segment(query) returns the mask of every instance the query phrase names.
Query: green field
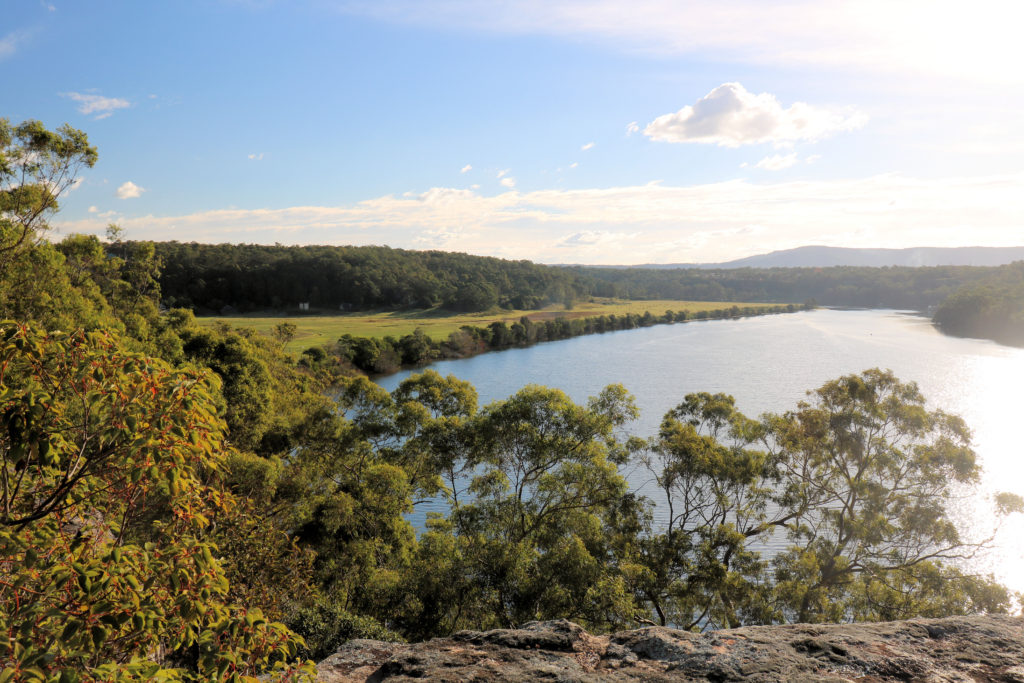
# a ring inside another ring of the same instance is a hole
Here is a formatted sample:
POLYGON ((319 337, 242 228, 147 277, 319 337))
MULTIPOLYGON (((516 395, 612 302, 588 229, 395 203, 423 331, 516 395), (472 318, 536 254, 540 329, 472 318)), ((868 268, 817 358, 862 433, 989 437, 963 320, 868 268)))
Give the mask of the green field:
POLYGON ((770 304, 750 304, 746 303, 662 300, 629 301, 613 300, 596 300, 577 303, 571 311, 557 305, 540 310, 522 311, 501 309, 487 312, 457 314, 437 309, 365 312, 327 315, 271 315, 203 317, 197 319, 201 326, 212 326, 221 322, 236 327, 247 327, 269 335, 276 324, 289 321, 297 326, 297 334, 286 346, 287 352, 298 353, 309 347, 332 343, 345 333, 358 337, 400 337, 411 333, 418 328, 433 339, 443 339, 464 325, 484 327, 494 321, 515 322, 525 315, 534 321, 562 317, 572 318, 608 315, 642 314, 648 310, 653 314, 661 314, 668 310, 678 311, 685 310, 692 314, 705 310, 715 310, 734 306, 766 306, 770 304))

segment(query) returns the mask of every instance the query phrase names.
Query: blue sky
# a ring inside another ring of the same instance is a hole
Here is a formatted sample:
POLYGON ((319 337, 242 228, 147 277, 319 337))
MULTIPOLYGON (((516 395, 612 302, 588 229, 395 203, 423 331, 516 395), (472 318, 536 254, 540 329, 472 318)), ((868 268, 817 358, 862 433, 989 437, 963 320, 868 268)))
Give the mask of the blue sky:
POLYGON ((131 238, 298 244, 378 244, 417 249, 433 248, 555 263, 625 263, 719 261, 804 244, 889 247, 1024 244, 1024 79, 1017 72, 1024 55, 1015 31, 1024 17, 1013 2, 752 1, 404 0, 181 1, 170 3, 4 0, 0 37, 0 116, 81 127, 100 150, 100 161, 65 198, 54 231, 100 233, 117 221, 131 238))

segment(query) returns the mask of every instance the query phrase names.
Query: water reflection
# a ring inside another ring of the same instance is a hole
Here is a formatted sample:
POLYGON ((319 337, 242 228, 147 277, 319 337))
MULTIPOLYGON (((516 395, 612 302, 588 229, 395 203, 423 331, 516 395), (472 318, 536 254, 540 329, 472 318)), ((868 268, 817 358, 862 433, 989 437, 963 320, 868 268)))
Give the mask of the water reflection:
MULTIPOLYGON (((577 401, 583 401, 609 383, 622 383, 636 397, 642 416, 629 430, 640 436, 654 435, 662 415, 692 391, 726 392, 736 397, 739 409, 751 416, 790 409, 811 389, 839 376, 873 367, 890 368, 903 381, 917 381, 930 406, 961 415, 973 431, 974 445, 984 469, 980 492, 960 505, 964 531, 975 536, 988 534, 993 523, 989 494, 1002 489, 1024 494, 1024 469, 1019 392, 1024 385, 1024 350, 1001 346, 987 341, 947 337, 937 332, 926 318, 892 311, 818 311, 726 321, 707 321, 608 333, 482 355, 468 360, 439 362, 432 367, 443 374, 451 373, 476 385, 482 404, 504 398, 532 382, 560 388, 577 401)), ((976 567, 989 571, 1017 590, 1024 590, 1024 521, 1018 518, 1005 525, 997 539, 997 549, 974 563, 976 567)), ((631 484, 656 500, 657 489, 649 485, 650 473, 638 465, 626 473, 631 484)), ((410 372, 384 378, 380 383, 390 391, 410 372)))

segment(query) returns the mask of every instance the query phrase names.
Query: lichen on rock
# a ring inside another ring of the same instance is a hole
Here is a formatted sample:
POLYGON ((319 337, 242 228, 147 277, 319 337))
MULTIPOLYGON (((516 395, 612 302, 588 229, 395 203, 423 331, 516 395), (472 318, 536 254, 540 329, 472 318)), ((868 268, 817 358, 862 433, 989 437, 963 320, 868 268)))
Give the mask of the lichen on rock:
POLYGON ((531 622, 519 628, 487 631, 461 631, 450 637, 413 644, 360 640, 349 642, 318 666, 319 679, 332 683, 423 679, 437 681, 726 681, 774 682, 987 681, 1024 682, 1024 619, 1018 617, 973 616, 858 624, 755 626, 700 634, 655 626, 596 637, 568 620, 531 622))

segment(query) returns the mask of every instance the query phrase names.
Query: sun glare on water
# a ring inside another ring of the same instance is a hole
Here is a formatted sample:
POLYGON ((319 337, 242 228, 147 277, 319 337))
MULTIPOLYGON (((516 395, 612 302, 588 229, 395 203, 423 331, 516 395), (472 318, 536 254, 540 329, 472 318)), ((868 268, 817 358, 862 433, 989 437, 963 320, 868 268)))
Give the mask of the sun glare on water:
POLYGON ((1019 431, 1006 426, 1022 424, 1020 391, 1024 384, 1024 351, 992 346, 998 350, 994 355, 965 357, 956 368, 950 368, 947 376, 950 380, 946 386, 926 393, 932 403, 961 416, 973 430, 972 442, 982 468, 981 484, 977 493, 958 506, 965 532, 974 539, 986 538, 998 524, 995 548, 987 552, 973 566, 994 574, 997 579, 1018 591, 1024 590, 1024 515, 1016 514, 1002 520, 996 520, 991 496, 998 492, 1009 492, 1024 496, 1024 442, 1019 431))

